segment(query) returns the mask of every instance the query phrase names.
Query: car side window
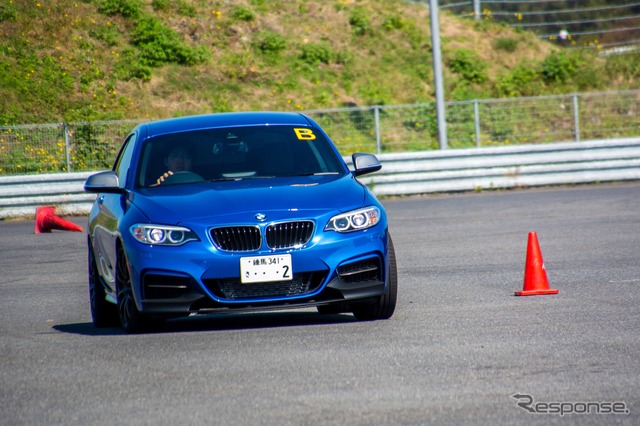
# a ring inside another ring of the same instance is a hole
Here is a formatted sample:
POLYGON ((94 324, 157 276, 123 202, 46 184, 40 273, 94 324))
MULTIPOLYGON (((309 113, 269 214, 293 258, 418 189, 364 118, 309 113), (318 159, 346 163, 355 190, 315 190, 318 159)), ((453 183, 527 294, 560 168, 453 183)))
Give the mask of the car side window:
POLYGON ((121 187, 124 187, 130 167, 132 154, 135 143, 135 134, 132 134, 126 139, 120 152, 117 158, 113 169, 118 176, 119 181, 121 187))

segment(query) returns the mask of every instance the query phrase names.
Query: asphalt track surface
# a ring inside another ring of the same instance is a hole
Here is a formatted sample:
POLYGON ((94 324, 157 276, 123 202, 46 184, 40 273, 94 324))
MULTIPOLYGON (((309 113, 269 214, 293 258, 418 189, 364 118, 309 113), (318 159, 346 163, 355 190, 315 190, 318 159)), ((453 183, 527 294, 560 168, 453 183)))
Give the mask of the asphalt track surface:
MULTIPOLYGON (((32 220, 0 221, 0 423, 4 425, 82 425, 155 424, 249 425, 586 424, 640 424, 640 183, 600 185, 460 194, 385 200, 398 257, 400 290, 396 314, 388 321, 356 322, 351 315, 320 316, 312 310, 232 316, 212 316, 171 321, 164 329, 149 334, 127 335, 117 328, 95 329, 90 322, 86 276, 85 234, 68 232, 34 235, 32 220), (515 297, 513 291, 522 290, 528 232, 536 231, 551 287, 559 289, 558 295, 515 297)), ((87 218, 71 218, 84 226, 87 218)))

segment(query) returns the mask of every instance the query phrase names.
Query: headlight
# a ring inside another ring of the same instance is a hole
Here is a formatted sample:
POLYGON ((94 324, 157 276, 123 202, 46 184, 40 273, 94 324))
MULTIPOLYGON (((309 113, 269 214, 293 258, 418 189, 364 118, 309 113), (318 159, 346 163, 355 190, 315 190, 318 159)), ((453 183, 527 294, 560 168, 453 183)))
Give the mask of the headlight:
POLYGON ((370 207, 361 209, 338 215, 331 218, 325 227, 325 231, 349 232, 366 229, 376 225, 380 219, 380 210, 376 207, 370 207))
POLYGON ((196 234, 188 228, 174 226, 145 224, 137 224, 130 227, 130 232, 136 240, 144 244, 155 245, 163 245, 178 246, 190 241, 198 240, 196 234))

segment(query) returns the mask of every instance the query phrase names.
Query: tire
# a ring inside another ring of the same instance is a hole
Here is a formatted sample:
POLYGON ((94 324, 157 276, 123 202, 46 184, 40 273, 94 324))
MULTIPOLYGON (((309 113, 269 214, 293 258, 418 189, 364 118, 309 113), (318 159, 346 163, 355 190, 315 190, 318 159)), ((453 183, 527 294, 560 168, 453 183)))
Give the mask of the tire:
POLYGON ((388 259, 389 267, 386 293, 378 298, 376 302, 370 303, 357 304, 353 305, 353 314, 358 320, 367 321, 383 319, 389 319, 393 314, 395 310, 397 295, 398 280, 397 273, 397 267, 394 248, 390 235, 388 241, 388 259))
POLYGON ((105 289, 100 280, 94 253, 89 240, 88 249, 88 271, 89 291, 90 307, 92 319, 94 326, 98 328, 109 327, 113 327, 119 325, 116 306, 106 300, 106 294, 105 289))
POLYGON ((116 276, 117 306, 118 316, 122 327, 129 333, 135 333, 144 331, 148 326, 148 322, 146 316, 138 310, 134 298, 130 274, 129 264, 123 248, 120 244, 117 253, 116 276))

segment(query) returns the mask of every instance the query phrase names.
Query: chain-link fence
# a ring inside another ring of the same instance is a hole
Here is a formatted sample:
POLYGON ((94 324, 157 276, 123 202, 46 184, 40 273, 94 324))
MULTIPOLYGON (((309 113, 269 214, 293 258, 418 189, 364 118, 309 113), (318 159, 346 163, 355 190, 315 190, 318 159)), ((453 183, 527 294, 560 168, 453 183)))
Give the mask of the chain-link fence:
POLYGON ((11 175, 102 170, 111 168, 119 148, 127 134, 138 124, 146 120, 130 120, 126 121, 115 121, 68 123, 0 127, 0 175, 11 175))
MULTIPOLYGON (((604 139, 628 137, 640 137, 640 90, 630 91, 507 99, 478 100, 446 103, 447 146, 452 149, 604 139)), ((147 120, 118 121, 14 126, 0 127, 0 175, 90 171, 110 168, 121 143, 134 126, 147 120)), ((439 147, 435 103, 307 111, 327 132, 343 155, 359 152, 379 153, 435 150, 439 147)))
MULTIPOLYGON (((447 143, 448 148, 458 149, 463 148, 560 142, 640 136, 640 90, 632 91, 589 94, 577 94, 524 98, 479 100, 446 103, 447 143)), ((329 134, 344 154, 359 151, 381 153, 439 149, 435 103, 413 105, 383 106, 315 111, 308 112, 329 134)))

